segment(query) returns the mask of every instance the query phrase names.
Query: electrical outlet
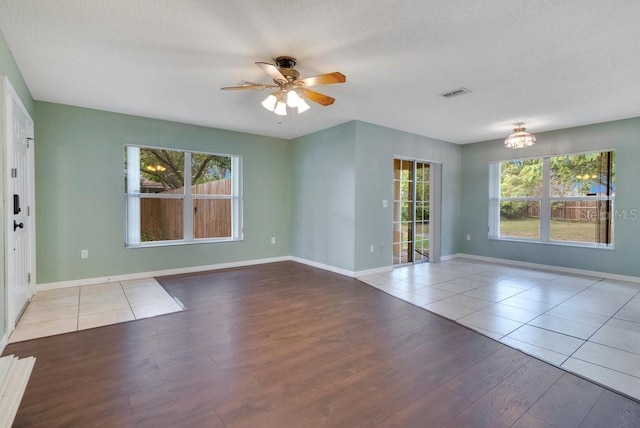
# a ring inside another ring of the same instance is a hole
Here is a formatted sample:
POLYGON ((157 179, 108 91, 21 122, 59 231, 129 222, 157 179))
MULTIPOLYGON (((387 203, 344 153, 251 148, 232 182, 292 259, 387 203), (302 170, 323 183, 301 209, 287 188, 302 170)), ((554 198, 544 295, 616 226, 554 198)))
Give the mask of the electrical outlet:
POLYGON ((469 241, 471 240, 471 235, 469 234, 466 235, 466 240, 469 241))
POLYGON ((81 258, 83 259, 87 259, 88 257, 88 251, 87 249, 83 249, 82 251, 81 249, 81 258))
POLYGON ((271 244, 276 244, 276 237, 271 237, 271 244))
POLYGON ((370 252, 373 253, 374 251, 374 246, 372 243, 370 246, 370 252))

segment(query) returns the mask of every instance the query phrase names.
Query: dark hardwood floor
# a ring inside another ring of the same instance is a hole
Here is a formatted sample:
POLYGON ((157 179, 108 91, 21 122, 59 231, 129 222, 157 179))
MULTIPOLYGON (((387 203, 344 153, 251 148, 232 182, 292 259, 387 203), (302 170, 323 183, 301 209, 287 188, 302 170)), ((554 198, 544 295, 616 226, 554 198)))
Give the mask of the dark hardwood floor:
POLYGON ((15 426, 104 426, 311 427, 640 427, 640 404, 540 361, 352 279, 291 262, 286 262, 198 274, 159 278, 162 285, 185 304, 188 311, 9 345, 3 353, 37 357, 36 365, 16 418, 15 426))

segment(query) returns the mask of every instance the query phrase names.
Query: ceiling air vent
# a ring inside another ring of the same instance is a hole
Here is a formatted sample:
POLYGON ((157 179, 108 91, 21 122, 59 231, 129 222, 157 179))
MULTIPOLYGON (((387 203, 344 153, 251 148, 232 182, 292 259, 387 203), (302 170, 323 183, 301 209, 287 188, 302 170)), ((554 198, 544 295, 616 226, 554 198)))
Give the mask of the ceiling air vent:
POLYGON ((440 95, 446 98, 450 98, 466 94, 471 92, 470 90, 461 87, 441 94, 440 95))

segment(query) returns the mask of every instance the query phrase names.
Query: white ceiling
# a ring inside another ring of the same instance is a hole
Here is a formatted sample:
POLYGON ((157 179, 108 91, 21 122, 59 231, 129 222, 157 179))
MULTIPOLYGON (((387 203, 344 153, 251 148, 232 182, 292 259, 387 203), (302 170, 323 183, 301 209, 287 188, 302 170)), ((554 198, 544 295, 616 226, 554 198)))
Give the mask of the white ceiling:
POLYGON ((640 116, 640 1, 636 0, 448 0, 333 0, 315 1, 293 0, 0 0, 0 28, 35 99, 271 136, 292 138, 355 119, 461 144, 505 137, 517 121, 525 121, 531 133, 640 116), (334 105, 325 108, 315 104, 304 114, 286 116, 281 124, 259 104, 268 91, 220 91, 219 87, 232 86, 243 80, 266 83, 271 81, 253 62, 271 60, 280 55, 295 56, 302 77, 338 70, 347 76, 347 83, 313 88, 337 99, 334 105), (438 95, 463 86, 472 93, 447 100, 438 95))

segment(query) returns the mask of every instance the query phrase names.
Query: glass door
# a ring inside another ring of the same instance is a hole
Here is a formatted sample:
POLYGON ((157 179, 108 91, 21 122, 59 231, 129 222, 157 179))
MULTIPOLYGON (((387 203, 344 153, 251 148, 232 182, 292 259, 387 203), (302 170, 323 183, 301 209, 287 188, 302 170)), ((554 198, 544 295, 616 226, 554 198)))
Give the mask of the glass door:
POLYGON ((414 262, 429 261, 430 215, 430 165, 427 163, 415 162, 415 180, 414 225, 414 262))
POLYGON ((429 261, 430 241, 429 229, 430 213, 430 164, 413 160, 395 158, 394 163, 394 180, 393 223, 393 265, 399 265, 429 261))

